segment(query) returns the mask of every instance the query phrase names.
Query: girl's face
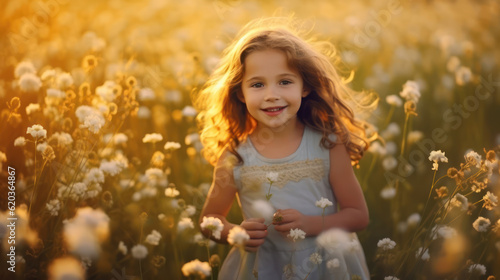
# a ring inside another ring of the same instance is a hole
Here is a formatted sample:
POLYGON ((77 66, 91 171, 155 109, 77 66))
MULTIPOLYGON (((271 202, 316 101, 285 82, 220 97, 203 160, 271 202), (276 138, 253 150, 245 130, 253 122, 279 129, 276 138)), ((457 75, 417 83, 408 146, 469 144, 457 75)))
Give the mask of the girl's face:
POLYGON ((300 107, 302 97, 307 96, 308 92, 304 90, 303 81, 300 74, 296 70, 289 68, 286 55, 283 51, 273 49, 251 52, 245 59, 244 64, 245 66, 243 80, 241 85, 243 94, 239 96, 239 99, 246 104, 247 109, 250 114, 257 122, 257 128, 262 127, 273 129, 278 129, 290 125, 294 128, 297 121, 297 113, 300 107))

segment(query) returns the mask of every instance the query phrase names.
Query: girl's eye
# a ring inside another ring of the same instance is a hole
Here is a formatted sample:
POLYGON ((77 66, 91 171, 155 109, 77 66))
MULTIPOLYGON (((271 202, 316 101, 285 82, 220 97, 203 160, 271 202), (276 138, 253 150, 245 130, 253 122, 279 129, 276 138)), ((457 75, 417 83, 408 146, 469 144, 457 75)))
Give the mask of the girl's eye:
POLYGON ((250 85, 252 86, 250 87, 257 88, 263 87, 263 84, 261 83, 255 83, 250 85))
POLYGON ((287 85, 292 83, 292 82, 288 80, 284 80, 280 82, 280 85, 287 85))

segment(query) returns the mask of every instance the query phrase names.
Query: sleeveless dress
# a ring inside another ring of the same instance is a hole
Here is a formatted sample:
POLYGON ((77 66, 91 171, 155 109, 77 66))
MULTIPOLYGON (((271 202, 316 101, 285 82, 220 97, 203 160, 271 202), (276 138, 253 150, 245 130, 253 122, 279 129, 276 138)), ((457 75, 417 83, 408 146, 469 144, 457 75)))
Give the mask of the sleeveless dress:
MULTIPOLYGON (((329 182, 329 151, 320 146, 321 134, 306 126, 298 149, 292 154, 286 157, 278 159, 269 159, 259 154, 249 138, 239 146, 237 150, 245 163, 235 166, 233 170, 237 191, 237 196, 245 219, 256 217, 252 204, 258 200, 265 200, 269 187, 269 182, 265 175, 269 172, 278 172, 278 177, 271 187, 271 197, 269 201, 275 210, 293 208, 305 215, 321 215, 323 210, 314 204, 323 197, 333 202, 333 206, 326 207, 325 215, 331 214, 337 211, 337 204, 329 182)), ((320 279, 351 279, 355 274, 362 279, 370 279, 363 251, 355 233, 350 234, 351 241, 350 250, 339 252, 320 249, 316 244, 316 237, 308 237, 293 242, 279 234, 271 224, 268 228, 268 234, 264 243, 254 254, 233 247, 224 261, 219 273, 218 280, 247 280, 254 279, 267 280, 290 279, 307 279, 311 280, 320 279), (314 252, 321 254, 322 260, 320 264, 314 263, 309 259, 314 252)), ((266 225, 270 224, 272 220, 266 219, 266 225)))

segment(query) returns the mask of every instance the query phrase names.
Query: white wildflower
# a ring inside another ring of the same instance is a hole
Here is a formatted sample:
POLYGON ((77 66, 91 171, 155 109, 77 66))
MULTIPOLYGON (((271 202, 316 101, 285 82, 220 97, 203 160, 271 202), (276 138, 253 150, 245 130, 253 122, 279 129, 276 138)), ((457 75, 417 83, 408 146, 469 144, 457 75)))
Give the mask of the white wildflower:
POLYGON ((371 142, 369 149, 368 147, 368 152, 370 152, 377 155, 382 155, 382 156, 386 154, 387 152, 386 148, 383 146, 378 142, 373 142, 372 144, 371 142))
POLYGON ((83 124, 82 123, 81 127, 86 128, 88 128, 92 133, 97 134, 102 127, 104 126, 105 122, 105 120, 103 116, 99 114, 91 114, 86 117, 83 124))
POLYGON ((25 73, 19 78, 18 83, 19 86, 22 92, 34 92, 38 91, 41 87, 42 83, 39 77, 32 73, 25 73))
POLYGON ((190 145, 200 141, 200 135, 197 133, 193 133, 188 135, 185 137, 185 143, 186 145, 190 145))
POLYGON ((201 224, 200 225, 201 229, 206 230, 210 230, 213 237, 217 238, 215 239, 220 239, 221 237, 221 233, 224 227, 223 223, 222 222, 219 218, 212 217, 208 217, 204 216, 201 224))
POLYGON ((118 133, 114 135, 112 139, 113 139, 113 143, 116 145, 118 145, 126 143, 128 141, 128 137, 123 133, 118 133))
POLYGON ((486 218, 482 217, 478 217, 473 223, 473 227, 476 231, 481 232, 486 232, 490 226, 491 224, 490 220, 486 218))
POLYGON ((194 260, 184 264, 181 269, 182 272, 184 276, 188 277, 189 276, 198 276, 202 279, 203 279, 210 276, 212 272, 211 268, 208 262, 202 262, 197 259, 194 260))
POLYGON ((408 101, 414 101, 416 104, 421 96, 420 89, 418 83, 414 81, 408 81, 403 85, 403 89, 400 93, 400 96, 407 100, 408 101))
POLYGON ((279 174, 280 173, 274 172, 267 172, 266 175, 266 179, 271 182, 276 182, 278 180, 279 174))
POLYGON ((485 266, 481 264, 473 264, 469 266, 469 270, 467 270, 471 273, 473 273, 481 275, 485 275, 487 271, 485 266))
POLYGON ((410 145, 419 141, 423 139, 424 135, 422 131, 414 130, 416 131, 413 131, 409 132, 407 137, 408 145, 410 145))
POLYGON ((489 210, 492 210, 494 206, 495 207, 496 207, 498 202, 498 197, 494 194, 489 191, 483 196, 483 200, 484 202, 483 207, 489 210))
POLYGON ((33 138, 37 139, 40 138, 45 138, 47 134, 47 132, 43 127, 43 126, 37 124, 30 127, 28 127, 27 130, 27 134, 31 134, 33 138))
POLYGON ((396 189, 394 187, 388 186, 381 190, 380 196, 384 199, 391 199, 395 197, 396 193, 396 189))
POLYGON ((26 139, 24 137, 20 136, 21 137, 17 137, 14 141, 14 146, 18 146, 20 147, 25 146, 26 142, 26 139))
POLYGON ((431 229, 433 239, 441 238, 448 239, 457 236, 457 233, 455 229, 448 226, 439 225, 435 225, 437 226, 434 226, 432 230, 431 229))
POLYGON ((140 244, 138 244, 131 248, 131 253, 134 259, 144 259, 148 254, 148 250, 144 245, 140 244))
POLYGON ((315 252, 310 255, 309 259, 313 264, 317 264, 317 265, 321 264, 323 260, 321 255, 319 253, 315 252))
POLYGON ((61 205, 60 201, 57 199, 52 199, 54 200, 50 200, 47 204, 46 202, 46 207, 49 212, 51 215, 52 216, 58 216, 61 205))
POLYGON ((164 149, 167 150, 176 150, 180 148, 181 146, 181 144, 177 142, 166 142, 165 146, 164 144, 164 149))
POLYGON ((42 73, 40 77, 44 81, 55 78, 57 73, 56 70, 52 69, 47 69, 42 73))
POLYGON ((381 136, 385 139, 391 139, 401 134, 401 129, 398 123, 393 122, 392 124, 391 122, 383 132, 381 132, 381 136))
POLYGON ((346 231, 337 228, 333 228, 322 232, 316 239, 316 243, 318 247, 323 249, 332 254, 339 252, 343 252, 347 250, 347 245, 350 243, 351 239, 349 235, 346 231))
POLYGON ((146 106, 140 106, 137 112, 137 117, 140 119, 149 119, 151 117, 151 113, 150 109, 146 106))
POLYGON ((407 218, 407 222, 409 226, 415 226, 419 224, 421 220, 421 218, 420 214, 416 213, 414 213, 407 218))
POLYGON ((466 197, 459 193, 457 193, 449 202, 451 207, 455 207, 460 209, 462 211, 467 211, 468 209, 468 204, 469 206, 468 200, 466 197))
POLYGON ((73 257, 65 256, 67 257, 63 257, 57 258, 50 263, 48 270, 48 279, 52 279, 59 280, 68 279, 81 280, 85 279, 85 269, 80 261, 73 257))
POLYGON ((298 228, 294 228, 296 229, 290 229, 290 233, 287 236, 293 240, 295 242, 300 239, 305 239, 306 233, 302 230, 298 228))
POLYGON ((163 138, 161 134, 155 133, 150 133, 152 134, 147 134, 142 138, 143 143, 155 143, 163 140, 163 138))
POLYGON ((271 203, 265 200, 260 199, 258 200, 253 201, 251 209, 252 211, 252 216, 256 218, 263 218, 267 221, 271 221, 275 212, 275 210, 271 203))
POLYGON ((377 246, 378 247, 385 251, 394 249, 395 245, 396 247, 396 242, 392 240, 389 238, 385 238, 378 241, 377 246))
POLYGON ((394 276, 387 276, 383 278, 385 279, 383 280, 398 280, 400 279, 394 276))
POLYGON ((176 189, 170 187, 165 189, 165 195, 168 197, 172 197, 172 198, 177 196, 181 193, 176 189))
POLYGON ((327 268, 331 270, 338 268, 339 268, 340 264, 340 262, 338 258, 333 258, 335 259, 328 260, 326 264, 327 268))
POLYGON ((445 152, 443 152, 440 150, 436 151, 431 151, 430 155, 428 159, 432 162, 433 162, 433 166, 432 170, 438 170, 438 163, 439 161, 444 162, 448 162, 448 158, 445 156, 445 152))
POLYGON ((22 75, 27 73, 36 74, 36 70, 32 62, 28 61, 22 61, 16 65, 14 72, 14 74, 16 78, 20 78, 22 75))
POLYGON ((61 89, 65 89, 73 85, 74 81, 72 76, 68 73, 64 72, 65 73, 61 73, 57 76, 56 81, 57 86, 61 89))
POLYGON ((188 217, 192 216, 196 213, 196 209, 195 206, 191 205, 187 205, 185 209, 181 214, 181 217, 188 217))
POLYGON ((119 252, 120 252, 124 255, 126 255, 128 251, 128 249, 123 241, 120 241, 118 247, 119 252))
POLYGON ((397 107, 403 106, 402 105, 403 103, 400 97, 396 95, 390 95, 386 96, 386 102, 391 105, 397 107))
POLYGON ((152 230, 152 232, 146 236, 145 242, 152 245, 159 245, 159 242, 162 237, 162 236, 158 231, 154 230, 152 230))
POLYGON ((115 86, 116 88, 116 83, 113 81, 105 81, 105 82, 102 86, 98 86, 96 89, 96 95, 100 96, 103 100, 109 102, 113 102, 116 97, 115 86))
POLYGON ((89 170, 85 177, 84 182, 89 183, 104 183, 105 179, 104 174, 100 169, 96 168, 93 168, 89 170))
POLYGON ((122 170, 123 165, 119 162, 112 160, 114 161, 111 161, 103 160, 100 165, 99 169, 104 173, 114 176, 120 173, 122 170))
POLYGON ((320 208, 324 209, 329 206, 333 206, 333 204, 329 199, 322 197, 321 196, 320 200, 316 201, 315 205, 320 208))
POLYGON ((396 158, 392 156, 388 156, 382 160, 382 165, 384 169, 388 171, 392 170, 397 167, 398 163, 397 159, 396 158))
POLYGON ((197 112, 195 108, 191 106, 188 106, 184 107, 182 111, 182 115, 188 117, 195 117, 197 114, 197 112))
POLYGON ((62 146, 69 145, 73 143, 73 139, 71 135, 65 132, 58 132, 54 133, 52 135, 49 139, 49 141, 52 140, 56 140, 58 146, 62 146))
POLYGON ((184 230, 189 228, 194 229, 194 225, 192 219, 187 217, 184 217, 179 220, 177 227, 177 231, 180 232, 184 231, 184 230))
POLYGON ((466 163, 473 165, 471 166, 475 166, 480 169, 482 157, 477 153, 474 151, 469 151, 465 156, 466 163))
POLYGON ((245 244, 250 238, 248 234, 245 229, 240 226, 236 226, 232 228, 231 228, 228 235, 227 240, 229 244, 236 246, 244 246, 245 244))
POLYGON ((155 97, 155 92, 150 88, 142 88, 140 91, 139 89, 138 98, 141 101, 151 101, 155 100, 156 96, 155 97))
POLYGON ((66 93, 65 92, 58 89, 50 88, 46 90, 47 97, 48 97, 56 99, 62 99, 66 97, 66 93))
POLYGON ((29 115, 30 115, 35 112, 40 110, 40 104, 36 103, 30 103, 27 107, 26 105, 25 111, 26 109, 26 114, 29 115))

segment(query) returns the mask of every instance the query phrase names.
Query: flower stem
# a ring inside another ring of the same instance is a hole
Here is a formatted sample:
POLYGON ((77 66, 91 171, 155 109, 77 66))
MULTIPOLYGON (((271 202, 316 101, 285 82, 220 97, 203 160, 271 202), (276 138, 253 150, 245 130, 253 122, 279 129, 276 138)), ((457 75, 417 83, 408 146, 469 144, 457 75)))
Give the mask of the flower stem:
POLYGON ((38 139, 35 139, 34 163, 34 183, 33 190, 30 201, 28 212, 28 216, 30 216, 31 209, 34 198, 35 192, 36 192, 37 180, 37 169, 36 162, 37 144, 38 139))

